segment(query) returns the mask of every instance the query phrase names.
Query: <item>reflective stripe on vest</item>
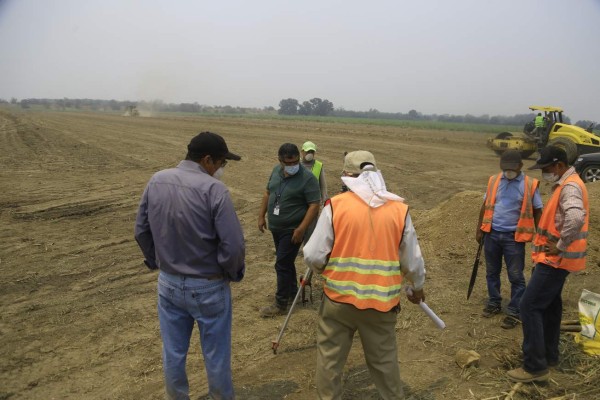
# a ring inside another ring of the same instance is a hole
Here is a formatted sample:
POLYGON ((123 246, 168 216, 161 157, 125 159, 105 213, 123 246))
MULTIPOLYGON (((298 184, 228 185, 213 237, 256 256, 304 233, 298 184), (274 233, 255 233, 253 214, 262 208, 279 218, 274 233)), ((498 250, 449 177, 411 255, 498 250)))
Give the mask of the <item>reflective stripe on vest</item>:
POLYGON ((371 208, 354 193, 347 192, 331 197, 332 220, 334 235, 334 243, 328 263, 323 273, 325 279, 324 292, 332 301, 354 305, 359 309, 373 309, 383 312, 389 311, 399 304, 402 278, 399 262, 399 249, 402 238, 408 207, 405 203, 391 201, 380 207, 371 208))
POLYGON ((322 162, 315 160, 314 164, 311 170, 314 176, 316 177, 317 181, 319 181, 322 168, 322 162))
MULTIPOLYGON (((520 242, 528 242, 532 241, 535 233, 535 223, 533 215, 533 197, 539 185, 538 179, 531 178, 526 175, 524 177, 524 189, 523 200, 515 233, 515 241, 520 242)), ((493 216, 498 188, 503 174, 501 173, 489 178, 486 194, 486 199, 484 207, 484 214, 481 227, 480 229, 487 233, 491 231, 493 216)))
POLYGON ((553 267, 567 270, 573 272, 585 269, 585 262, 587 243, 589 216, 589 211, 588 194, 585 185, 575 172, 566 179, 555 191, 545 207, 540 220, 537 233, 535 237, 532 258, 534 263, 543 263, 553 267), (583 203, 586 214, 584 224, 580 232, 564 251, 556 255, 549 255, 545 253, 546 245, 550 242, 556 243, 560 238, 560 233, 556 227, 555 218, 556 212, 559 206, 560 198, 560 194, 564 186, 570 182, 574 182, 580 187, 583 197, 583 203))
POLYGON ((544 117, 542 116, 536 116, 535 119, 535 127, 543 127, 544 125, 544 117))

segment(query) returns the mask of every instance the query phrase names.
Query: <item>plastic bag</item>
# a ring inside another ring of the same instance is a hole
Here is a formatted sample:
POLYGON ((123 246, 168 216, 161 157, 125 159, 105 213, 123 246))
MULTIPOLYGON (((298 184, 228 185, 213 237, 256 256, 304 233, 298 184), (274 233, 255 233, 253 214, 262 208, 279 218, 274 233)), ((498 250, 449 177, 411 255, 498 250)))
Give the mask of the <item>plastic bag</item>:
POLYGON ((584 289, 579 300, 579 318, 581 326, 581 332, 575 336, 575 341, 581 345, 585 353, 591 355, 600 355, 600 294, 595 293, 584 289))

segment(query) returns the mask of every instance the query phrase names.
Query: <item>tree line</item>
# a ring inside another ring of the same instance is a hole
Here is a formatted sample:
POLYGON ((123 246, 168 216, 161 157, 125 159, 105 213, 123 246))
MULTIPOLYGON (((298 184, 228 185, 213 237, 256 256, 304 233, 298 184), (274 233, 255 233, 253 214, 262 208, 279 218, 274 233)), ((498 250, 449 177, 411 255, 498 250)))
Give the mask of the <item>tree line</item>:
MULTIPOLYGON (((461 123, 504 125, 524 125, 534 119, 535 113, 517 114, 510 116, 499 115, 491 116, 487 114, 477 116, 470 114, 461 115, 445 114, 424 114, 413 109, 405 113, 398 112, 394 113, 381 112, 376 109, 371 109, 367 111, 351 111, 340 108, 333 111, 332 116, 354 118, 371 118, 401 120, 426 121, 461 123)), ((564 122, 570 124, 570 117, 563 115, 564 122)))
POLYGON ((69 109, 109 112, 123 112, 133 106, 145 111, 154 112, 207 113, 244 114, 271 113, 275 113, 275 108, 271 106, 260 108, 226 106, 216 106, 201 105, 197 102, 191 103, 168 103, 161 100, 143 101, 128 101, 90 99, 71 99, 67 98, 59 99, 33 98, 21 99, 11 98, 9 101, 0 98, 0 104, 11 104, 19 106, 25 110, 34 106, 42 107, 49 110, 51 109, 65 111, 69 109))
POLYGON ((279 107, 278 114, 283 115, 302 115, 309 116, 307 115, 325 116, 329 115, 334 111, 334 107, 333 103, 326 99, 315 98, 301 103, 296 99, 292 98, 282 99, 279 103, 279 107))
MULTIPOLYGON (((370 109, 366 111, 354 111, 341 108, 334 108, 333 103, 326 99, 314 98, 301 103, 296 99, 292 98, 282 99, 279 103, 279 109, 269 106, 259 108, 251 107, 221 106, 217 105, 211 106, 195 103, 170 103, 160 100, 144 101, 84 99, 71 99, 67 98, 57 99, 36 98, 18 99, 13 97, 9 100, 0 99, 0 104, 12 104, 25 109, 35 106, 64 111, 69 109, 111 112, 123 112, 133 105, 142 111, 157 112, 203 113, 216 114, 267 114, 317 116, 330 116, 344 118, 386 119, 399 120, 428 121, 501 125, 524 125, 535 118, 535 113, 517 114, 511 116, 497 115, 491 116, 487 114, 477 116, 469 114, 462 115, 442 114, 424 114, 413 109, 405 113, 399 112, 393 113, 381 112, 376 109, 370 109)), ((593 124, 597 131, 600 127, 596 121, 580 120, 573 124, 586 129, 593 124)), ((570 124, 571 120, 568 116, 563 115, 564 122, 570 124)))

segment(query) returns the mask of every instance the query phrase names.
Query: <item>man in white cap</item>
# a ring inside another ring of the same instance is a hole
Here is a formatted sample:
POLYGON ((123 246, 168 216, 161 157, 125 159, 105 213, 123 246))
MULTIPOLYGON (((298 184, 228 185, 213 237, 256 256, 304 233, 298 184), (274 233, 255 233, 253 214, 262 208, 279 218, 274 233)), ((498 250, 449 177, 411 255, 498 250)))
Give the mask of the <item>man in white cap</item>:
MULTIPOLYGON (((327 191, 327 187, 323 165, 323 163, 315 158, 317 150, 316 144, 311 141, 307 141, 302 145, 301 154, 302 158, 301 162, 303 167, 312 172, 312 173, 318 181, 321 195, 321 206, 328 198, 327 191)), ((304 246, 309 240, 316 225, 317 220, 316 217, 307 229, 303 242, 304 246)))
POLYGON ((304 249, 305 262, 314 272, 324 275, 324 300, 320 307, 317 340, 317 360, 316 383, 319 399, 341 399, 343 370, 355 332, 359 332, 368 369, 381 397, 387 400, 396 400, 404 398, 399 368, 395 327, 399 305, 402 279, 409 279, 412 289, 407 298, 416 304, 424 300, 423 286, 425 279, 424 262, 407 206, 401 197, 387 191, 381 172, 377 170, 375 159, 369 151, 356 151, 346 154, 342 180, 350 190, 327 200, 312 236, 304 249))

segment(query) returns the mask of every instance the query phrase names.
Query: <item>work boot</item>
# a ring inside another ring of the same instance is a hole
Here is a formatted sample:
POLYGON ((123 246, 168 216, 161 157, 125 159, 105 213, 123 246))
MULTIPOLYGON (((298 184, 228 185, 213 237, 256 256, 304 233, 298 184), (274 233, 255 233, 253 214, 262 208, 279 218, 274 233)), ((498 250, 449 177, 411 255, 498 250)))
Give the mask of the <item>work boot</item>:
POLYGON ((524 383, 537 382, 547 381, 549 377, 549 371, 546 369, 542 371, 536 373, 532 373, 525 371, 522 367, 520 368, 514 369, 507 372, 508 378, 514 382, 520 382, 524 383))
POLYGON ((264 318, 273 317, 286 314, 286 307, 283 307, 277 304, 272 304, 270 305, 265 307, 260 310, 260 315, 264 318))
POLYGON ((482 313, 482 317, 489 318, 501 312, 501 305, 487 304, 482 313))
POLYGON ((513 316, 506 316, 503 321, 501 325, 502 329, 512 329, 516 327, 520 321, 517 317, 513 316))

